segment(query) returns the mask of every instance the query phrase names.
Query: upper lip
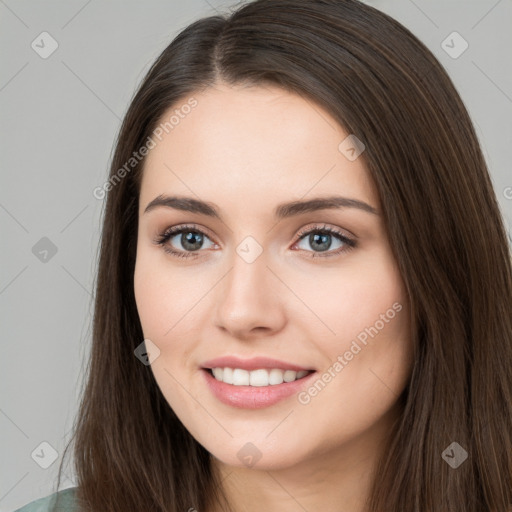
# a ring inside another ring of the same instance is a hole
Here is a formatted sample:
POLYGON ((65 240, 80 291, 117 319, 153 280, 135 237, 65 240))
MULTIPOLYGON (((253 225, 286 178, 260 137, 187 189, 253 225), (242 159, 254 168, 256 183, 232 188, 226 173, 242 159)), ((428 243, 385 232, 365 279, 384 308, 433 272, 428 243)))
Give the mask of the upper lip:
POLYGON ((202 367, 210 369, 218 367, 222 368, 226 367, 244 369, 248 371, 260 369, 270 369, 274 368, 286 370, 301 371, 313 371, 313 369, 304 367, 299 365, 286 362, 266 357, 256 357, 248 359, 241 359, 237 357, 228 355, 209 360, 202 363, 202 367))

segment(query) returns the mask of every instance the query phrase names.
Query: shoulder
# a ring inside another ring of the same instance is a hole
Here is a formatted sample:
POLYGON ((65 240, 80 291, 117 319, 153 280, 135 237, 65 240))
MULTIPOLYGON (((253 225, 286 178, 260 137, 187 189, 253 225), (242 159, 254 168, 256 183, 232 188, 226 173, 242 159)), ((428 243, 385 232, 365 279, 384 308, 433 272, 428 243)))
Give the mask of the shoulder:
POLYGON ((78 508, 76 505, 75 492, 76 488, 72 487, 52 494, 50 495, 31 502, 13 512, 77 512, 78 508), (58 497, 58 507, 54 509, 58 497))

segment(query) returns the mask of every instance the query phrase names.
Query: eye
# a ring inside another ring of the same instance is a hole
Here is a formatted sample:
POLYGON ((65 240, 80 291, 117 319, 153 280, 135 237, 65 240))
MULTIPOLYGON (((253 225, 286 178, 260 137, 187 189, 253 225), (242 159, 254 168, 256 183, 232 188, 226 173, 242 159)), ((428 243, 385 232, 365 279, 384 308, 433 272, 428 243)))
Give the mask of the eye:
POLYGON ((312 253, 306 249, 305 250, 311 253, 307 256, 312 258, 319 257, 329 257, 336 256, 342 253, 347 252, 352 249, 357 245, 355 240, 347 236, 339 230, 324 225, 322 226, 315 226, 311 228, 299 231, 299 240, 294 245, 304 242, 314 249, 312 253), (337 250, 329 250, 333 244, 333 237, 338 244, 337 250))
MULTIPOLYGON (((167 229, 162 233, 158 235, 154 242, 158 245, 161 245, 165 252, 174 256, 182 258, 198 257, 200 249, 218 247, 203 230, 195 225, 182 225, 172 227, 167 229), (209 240, 211 245, 204 247, 205 240, 209 240), (176 244, 182 247, 173 248, 176 244)), ((292 248, 304 242, 310 245, 315 250, 311 251, 300 246, 299 249, 309 253, 307 257, 332 257, 348 251, 356 246, 356 241, 349 237, 339 230, 325 225, 320 226, 319 225, 301 230, 298 234, 299 238, 292 248), (335 250, 329 250, 333 244, 333 237, 338 246, 335 250)))
POLYGON ((165 252, 177 257, 181 257, 185 258, 198 256, 197 251, 206 247, 203 247, 205 239, 210 240, 211 245, 215 246, 206 233, 194 225, 182 225, 169 228, 158 236, 154 243, 162 246, 165 252), (178 250, 174 249, 171 244, 175 238, 174 243, 179 245, 178 250))

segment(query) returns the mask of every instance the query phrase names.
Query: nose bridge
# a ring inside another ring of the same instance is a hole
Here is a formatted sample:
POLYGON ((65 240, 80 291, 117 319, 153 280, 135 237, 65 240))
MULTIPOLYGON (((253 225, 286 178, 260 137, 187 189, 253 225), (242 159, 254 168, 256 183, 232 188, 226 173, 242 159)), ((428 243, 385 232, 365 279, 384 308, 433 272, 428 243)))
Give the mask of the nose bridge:
POLYGON ((265 284, 266 278, 266 274, 270 272, 267 267, 269 252, 263 245, 262 235, 255 235, 259 238, 247 233, 253 231, 258 228, 253 225, 252 230, 246 226, 244 230, 236 233, 234 239, 238 238, 238 242, 233 248, 229 258, 231 270, 227 276, 228 288, 225 294, 235 293, 235 295, 247 293, 253 287, 253 296, 260 291, 265 284), (260 285, 258 290, 255 286, 260 285))
POLYGON ((257 255, 254 248, 246 242, 242 242, 236 249, 236 253, 232 257, 231 270, 228 275, 226 287, 224 295, 228 299, 242 301, 257 302, 258 296, 265 293, 266 286, 268 286, 268 277, 269 271, 267 267, 268 260, 267 255, 263 250, 257 255))
POLYGON ((261 248, 258 254, 254 252, 257 248, 251 240, 247 240, 238 246, 231 260, 231 268, 219 290, 216 309, 216 321, 218 326, 230 331, 237 336, 243 336, 253 329, 258 328, 277 329, 282 323, 284 318, 283 311, 279 304, 279 298, 272 283, 274 277, 267 267, 268 262, 267 253, 261 248))

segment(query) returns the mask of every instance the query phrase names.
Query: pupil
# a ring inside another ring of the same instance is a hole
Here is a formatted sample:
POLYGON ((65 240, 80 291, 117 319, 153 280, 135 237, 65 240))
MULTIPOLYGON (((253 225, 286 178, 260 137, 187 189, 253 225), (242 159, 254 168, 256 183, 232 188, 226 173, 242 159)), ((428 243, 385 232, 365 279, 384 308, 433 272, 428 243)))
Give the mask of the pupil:
POLYGON ((192 232, 183 233, 181 239, 182 246, 186 249, 191 250, 195 250, 199 249, 202 243, 202 236, 200 233, 192 232), (194 239, 196 239, 195 244, 194 239))
POLYGON ((316 247, 321 251, 323 251, 328 250, 331 245, 330 235, 328 234, 314 234, 310 235, 310 243, 312 247, 315 247, 315 244, 320 244, 316 247))

